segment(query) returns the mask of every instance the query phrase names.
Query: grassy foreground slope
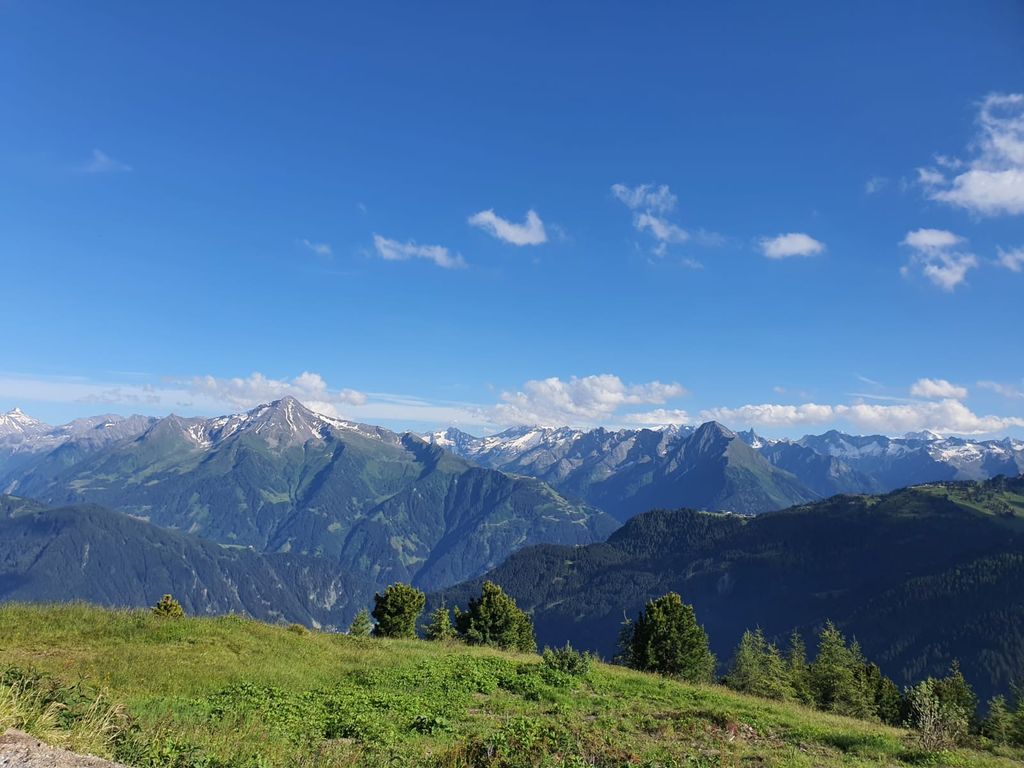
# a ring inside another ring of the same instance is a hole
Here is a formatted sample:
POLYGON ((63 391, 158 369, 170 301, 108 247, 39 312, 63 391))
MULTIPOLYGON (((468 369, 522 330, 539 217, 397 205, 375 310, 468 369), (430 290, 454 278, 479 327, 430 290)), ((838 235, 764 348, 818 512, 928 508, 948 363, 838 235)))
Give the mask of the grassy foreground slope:
POLYGON ((300 632, 233 617, 161 619, 140 611, 113 611, 81 605, 42 606, 0 605, 0 674, 6 674, 6 686, 0 686, 0 725, 17 725, 58 743, 83 744, 70 736, 81 710, 95 709, 96 692, 102 691, 101 706, 113 711, 84 721, 104 723, 109 732, 84 744, 132 765, 213 766, 694 766, 1015 765, 1010 754, 963 750, 936 756, 919 753, 903 731, 739 695, 718 687, 698 687, 600 664, 583 680, 545 671, 537 657, 421 641, 394 641, 300 632), (10 722, 19 716, 17 700, 33 687, 44 687, 70 707, 52 722, 10 722), (11 667, 45 673, 33 682, 11 667))

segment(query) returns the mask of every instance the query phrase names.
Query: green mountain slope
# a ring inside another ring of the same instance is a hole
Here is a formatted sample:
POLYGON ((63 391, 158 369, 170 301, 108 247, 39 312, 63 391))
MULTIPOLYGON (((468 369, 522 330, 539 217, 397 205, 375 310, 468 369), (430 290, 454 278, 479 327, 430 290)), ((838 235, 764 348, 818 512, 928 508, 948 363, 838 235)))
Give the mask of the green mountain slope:
MULTIPOLYGON (((881 496, 843 496, 752 518, 688 511, 657 511, 635 517, 605 543, 586 547, 536 547, 518 553, 488 575, 533 612, 541 642, 572 642, 610 655, 624 615, 634 615, 647 599, 674 590, 693 603, 719 657, 726 660, 744 630, 758 626, 780 640, 796 627, 809 634, 829 617, 861 641, 866 653, 901 684, 926 674, 940 674, 953 658, 960 659, 969 678, 984 693, 1006 689, 1024 667, 1024 640, 1018 630, 1024 608, 1024 592, 1017 589, 1024 577, 1024 479, 999 478, 981 483, 956 483, 912 488, 881 496)), ((445 592, 441 597, 458 605, 477 587, 474 582, 445 592)))
POLYGON ((318 558, 291 554, 260 554, 244 548, 222 546, 153 525, 91 504, 49 510, 38 503, 10 497, 0 497, 0 601, 59 602, 81 600, 112 606, 150 606, 166 593, 174 593, 190 613, 208 614, 243 613, 268 621, 288 620, 313 625, 344 625, 355 611, 371 602, 373 586, 318 558))
MULTIPOLYGON (((276 766, 400 766, 412 768, 551 768, 631 766, 850 768, 872 766, 948 765, 1009 768, 1017 755, 959 749, 935 755, 923 754, 904 731, 744 696, 716 686, 696 686, 599 664, 582 681, 546 673, 537 656, 513 655, 453 644, 349 638, 342 635, 296 632, 236 618, 166 620, 141 612, 115 612, 80 606, 42 606, 0 605, 0 676, 6 664, 57 677, 35 677, 11 671, 4 676, 61 703, 66 698, 73 704, 57 726, 38 734, 62 745, 83 742, 83 723, 74 714, 90 711, 100 686, 105 692, 93 711, 115 713, 103 720, 105 731, 87 742, 94 750, 132 765, 173 765, 178 768, 276 766)), ((28 703, 15 717, 32 715, 32 698, 22 697, 28 703)))

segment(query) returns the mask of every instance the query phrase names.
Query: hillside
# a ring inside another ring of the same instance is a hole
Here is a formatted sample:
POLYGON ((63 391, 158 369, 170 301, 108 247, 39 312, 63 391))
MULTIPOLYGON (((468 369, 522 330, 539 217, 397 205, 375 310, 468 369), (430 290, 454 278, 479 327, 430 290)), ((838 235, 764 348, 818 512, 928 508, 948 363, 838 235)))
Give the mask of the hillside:
POLYGON ((540 481, 477 467, 411 435, 327 417, 311 411, 292 398, 285 398, 244 413, 212 419, 185 419, 173 415, 151 423, 132 422, 127 435, 117 438, 120 423, 107 429, 105 441, 64 436, 52 447, 46 445, 4 479, 9 492, 57 506, 86 503, 96 504, 143 518, 161 527, 189 533, 220 544, 247 547, 261 553, 285 553, 321 558, 350 577, 381 585, 398 579, 433 589, 481 574, 520 547, 543 542, 574 544, 601 541, 618 526, 609 515, 582 504, 570 502, 540 481))
POLYGON ((80 600, 107 606, 137 607, 151 605, 165 593, 179 594, 187 612, 199 614, 243 613, 266 621, 295 621, 317 626, 347 626, 352 614, 372 601, 373 585, 334 567, 324 559, 289 553, 261 554, 246 548, 222 546, 91 504, 51 509, 37 503, 0 495, 0 601, 50 602, 80 600))
MULTIPOLYGON (((610 656, 624 615, 632 617, 647 600, 672 590, 693 603, 720 659, 727 659, 744 630, 760 626, 770 638, 783 639, 795 628, 809 639, 826 619, 833 619, 846 634, 858 637, 867 655, 902 686, 925 674, 939 674, 954 659, 960 659, 966 675, 984 696, 1007 689, 1024 666, 1024 643, 1019 632, 1024 616, 1024 477, 973 483, 951 483, 911 488, 880 496, 842 496, 752 518, 684 510, 651 512, 634 518, 602 544, 578 548, 543 546, 519 552, 488 575, 533 613, 540 641, 552 644, 567 640, 610 656)), ((446 591, 434 599, 460 605, 479 584, 474 582, 446 591)))
MULTIPOLYGON (((599 663, 583 681, 544 674, 538 658, 422 641, 391 641, 292 631, 237 618, 166 620, 141 612, 113 612, 79 605, 51 606, 0 605, 0 691, 18 693, 0 706, 0 716, 59 745, 116 758, 132 766, 247 768, 251 766, 408 766, 522 768, 529 766, 789 766, 820 767, 935 764, 936 757, 921 754, 903 731, 740 695, 715 686, 696 687, 599 663), (37 716, 46 701, 70 704, 63 719, 55 724, 37 716)), ((1017 764, 1008 757, 963 749, 937 757, 948 764, 1001 768, 1017 764)))

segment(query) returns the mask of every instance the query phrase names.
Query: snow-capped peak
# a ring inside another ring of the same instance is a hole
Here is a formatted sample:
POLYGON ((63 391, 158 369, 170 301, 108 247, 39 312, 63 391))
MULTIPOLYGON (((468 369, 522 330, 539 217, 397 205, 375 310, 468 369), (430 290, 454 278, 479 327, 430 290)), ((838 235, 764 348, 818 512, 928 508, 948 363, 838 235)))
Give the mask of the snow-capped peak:
POLYGON ((16 436, 29 437, 44 434, 52 429, 50 426, 25 414, 21 409, 16 407, 9 411, 0 415, 0 437, 16 436))

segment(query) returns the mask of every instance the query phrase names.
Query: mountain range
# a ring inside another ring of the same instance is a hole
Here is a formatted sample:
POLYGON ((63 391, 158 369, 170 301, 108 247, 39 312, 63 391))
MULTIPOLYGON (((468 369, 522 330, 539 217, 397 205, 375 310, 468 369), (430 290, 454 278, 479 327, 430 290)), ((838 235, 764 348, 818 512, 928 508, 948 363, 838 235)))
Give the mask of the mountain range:
POLYGON ((169 417, 158 419, 102 417, 51 429, 15 411, 0 422, 0 489, 53 506, 90 503, 127 513, 162 527, 199 536, 211 542, 249 548, 258 553, 287 553, 322 558, 351 577, 379 585, 401 580, 432 589, 476 575, 496 565, 517 548, 541 542, 586 543, 602 540, 618 525, 612 517, 585 504, 569 501, 540 481, 474 465, 415 436, 336 419, 313 412, 290 397, 239 414, 211 419, 169 417))
POLYGON ((755 514, 842 493, 880 493, 915 484, 948 480, 981 480, 1000 474, 1015 475, 1024 471, 1024 442, 1011 439, 979 441, 918 432, 898 439, 882 436, 853 436, 834 431, 793 441, 764 439, 752 431, 734 432, 714 421, 695 427, 671 427, 662 429, 584 430, 567 428, 517 427, 489 437, 475 437, 454 428, 425 435, 429 441, 480 465, 543 480, 568 497, 584 500, 623 520, 650 509, 684 507, 755 514))
POLYGON ((433 595, 430 604, 462 605, 479 590, 483 577, 498 583, 533 617, 541 645, 567 642, 611 657, 623 618, 633 618, 648 600, 673 590, 693 604, 723 665, 744 631, 757 627, 783 646, 792 630, 800 630, 810 645, 826 619, 858 639, 867 655, 902 686, 929 674, 941 675, 955 658, 983 696, 1008 690, 1024 668, 1024 479, 998 477, 989 481, 936 483, 873 496, 838 495, 827 500, 753 517, 690 510, 654 511, 635 516, 604 543, 578 547, 544 545, 521 550, 485 576, 433 595))

